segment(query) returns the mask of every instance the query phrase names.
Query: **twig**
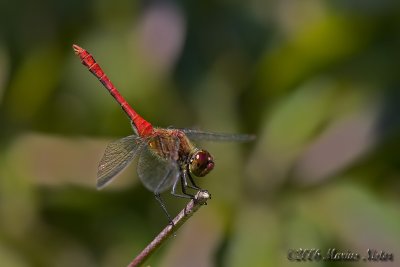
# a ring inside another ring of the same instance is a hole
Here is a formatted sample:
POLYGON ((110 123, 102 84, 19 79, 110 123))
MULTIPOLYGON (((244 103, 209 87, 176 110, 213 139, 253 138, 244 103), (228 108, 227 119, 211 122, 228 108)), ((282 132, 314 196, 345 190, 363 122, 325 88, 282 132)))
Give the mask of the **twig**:
POLYGON ((173 220, 173 225, 170 224, 164 228, 144 250, 138 254, 134 260, 127 267, 135 267, 139 266, 144 263, 145 260, 169 237, 178 229, 203 205, 207 205, 207 200, 211 198, 211 196, 207 190, 200 190, 195 196, 195 198, 190 201, 187 205, 173 220))

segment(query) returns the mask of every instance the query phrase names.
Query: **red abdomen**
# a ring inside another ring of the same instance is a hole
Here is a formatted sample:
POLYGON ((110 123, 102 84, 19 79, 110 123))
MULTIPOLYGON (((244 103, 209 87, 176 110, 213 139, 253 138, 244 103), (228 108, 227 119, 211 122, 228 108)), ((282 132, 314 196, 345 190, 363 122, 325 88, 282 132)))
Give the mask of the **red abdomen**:
POLYGON ((84 49, 76 45, 73 45, 73 48, 76 54, 80 57, 82 64, 86 66, 92 74, 96 76, 114 98, 119 103, 121 107, 132 121, 137 130, 138 134, 143 137, 151 135, 153 132, 153 126, 147 121, 140 116, 128 103, 119 92, 90 53, 84 49))

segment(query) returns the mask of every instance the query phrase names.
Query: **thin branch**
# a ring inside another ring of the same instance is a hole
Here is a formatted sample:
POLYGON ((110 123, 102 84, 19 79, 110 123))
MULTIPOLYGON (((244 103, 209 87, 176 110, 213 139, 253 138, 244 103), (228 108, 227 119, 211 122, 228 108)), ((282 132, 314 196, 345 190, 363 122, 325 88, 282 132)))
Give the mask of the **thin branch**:
POLYGON ((211 196, 207 190, 200 190, 195 196, 195 198, 190 201, 187 205, 173 220, 173 225, 170 224, 164 228, 144 250, 138 254, 134 260, 127 267, 135 267, 139 266, 144 263, 145 259, 146 261, 150 255, 177 230, 202 206, 207 204, 207 200, 211 198, 211 196))

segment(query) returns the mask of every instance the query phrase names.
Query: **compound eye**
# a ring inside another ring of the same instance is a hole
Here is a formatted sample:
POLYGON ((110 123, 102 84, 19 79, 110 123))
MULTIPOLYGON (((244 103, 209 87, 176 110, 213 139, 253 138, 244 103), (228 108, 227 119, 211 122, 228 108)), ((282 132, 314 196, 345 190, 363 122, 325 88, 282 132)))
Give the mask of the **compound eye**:
POLYGON ((190 170, 195 176, 202 177, 209 173, 214 167, 214 164, 212 156, 207 151, 203 150, 199 150, 192 155, 190 162, 190 170))

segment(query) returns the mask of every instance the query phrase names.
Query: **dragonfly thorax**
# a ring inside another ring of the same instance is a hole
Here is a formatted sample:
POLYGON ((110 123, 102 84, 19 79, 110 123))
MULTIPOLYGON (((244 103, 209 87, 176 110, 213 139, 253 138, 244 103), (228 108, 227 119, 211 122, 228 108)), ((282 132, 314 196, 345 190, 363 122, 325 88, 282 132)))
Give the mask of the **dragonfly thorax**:
POLYGON ((153 153, 164 159, 173 161, 179 164, 181 170, 186 170, 198 177, 202 177, 209 173, 214 167, 214 163, 213 158, 209 152, 205 150, 196 148, 195 146, 182 131, 174 129, 165 129, 155 128, 155 134, 148 141, 148 146, 153 153))

